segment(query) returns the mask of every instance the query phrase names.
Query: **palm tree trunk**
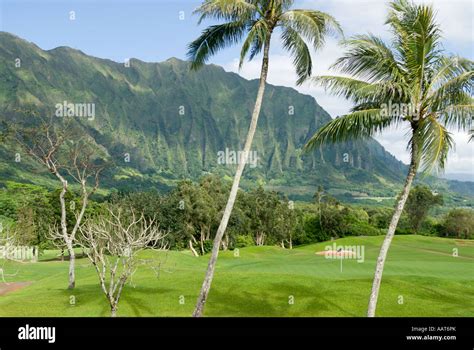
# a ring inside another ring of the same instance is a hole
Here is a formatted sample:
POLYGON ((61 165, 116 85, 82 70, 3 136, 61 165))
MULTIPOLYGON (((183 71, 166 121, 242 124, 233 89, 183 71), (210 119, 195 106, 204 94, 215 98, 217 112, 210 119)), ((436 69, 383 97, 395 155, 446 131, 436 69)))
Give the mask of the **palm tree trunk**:
POLYGON ((388 251, 395 233, 399 221, 409 194, 412 183, 417 171, 417 154, 418 152, 416 142, 412 142, 412 147, 411 160, 408 173, 406 179, 401 195, 399 198, 385 238, 380 250, 376 265, 373 283, 369 301, 367 316, 370 317, 374 317, 376 309, 377 301, 381 283, 384 266, 388 251))
POLYGON ((203 313, 204 308, 211 285, 217 260, 222 239, 226 229, 236 198, 239 187, 240 180, 247 161, 255 133, 263 99, 268 71, 270 40, 270 34, 265 42, 259 86, 251 121, 244 147, 242 159, 238 163, 237 169, 227 203, 213 243, 213 247, 211 256, 195 309, 193 313, 193 317, 201 317, 203 313))

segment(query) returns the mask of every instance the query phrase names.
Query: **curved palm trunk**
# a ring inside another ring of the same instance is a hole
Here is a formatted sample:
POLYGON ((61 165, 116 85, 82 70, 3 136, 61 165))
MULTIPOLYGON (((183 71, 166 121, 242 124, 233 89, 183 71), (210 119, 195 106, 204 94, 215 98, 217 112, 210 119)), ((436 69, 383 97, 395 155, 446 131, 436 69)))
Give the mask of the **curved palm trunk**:
POLYGON ((397 204, 389 226, 387 234, 381 247, 377 261, 371 293, 370 295, 368 308, 367 317, 374 317, 381 283, 384 266, 388 251, 395 233, 396 228, 409 194, 412 183, 417 171, 417 147, 415 141, 412 144, 412 150, 410 166, 402 192, 397 204))
POLYGON ((193 317, 201 317, 203 313, 204 308, 211 285, 222 239, 224 234, 234 205, 239 187, 240 180, 247 161, 250 150, 256 129, 263 99, 268 71, 269 52, 270 42, 270 36, 265 43, 259 86, 256 100, 249 129, 244 147, 242 159, 240 159, 226 206, 213 243, 213 247, 211 256, 195 309, 193 313, 193 317))

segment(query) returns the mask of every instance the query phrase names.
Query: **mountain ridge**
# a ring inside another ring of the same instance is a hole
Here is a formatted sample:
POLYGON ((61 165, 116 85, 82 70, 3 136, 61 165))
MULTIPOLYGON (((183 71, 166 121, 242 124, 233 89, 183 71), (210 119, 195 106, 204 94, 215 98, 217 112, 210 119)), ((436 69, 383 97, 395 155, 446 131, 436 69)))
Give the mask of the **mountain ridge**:
MULTIPOLYGON (((205 65, 199 72, 190 72, 188 62, 172 57, 162 62, 145 62, 135 58, 130 59, 130 66, 108 59, 90 56, 79 50, 63 46, 45 51, 34 44, 8 33, 0 32, 0 121, 18 118, 14 111, 16 107, 32 106, 45 114, 54 113, 54 106, 65 101, 73 103, 94 103, 97 116, 92 122, 78 119, 76 123, 100 145, 105 148, 118 165, 118 172, 107 181, 109 187, 126 188, 146 187, 159 183, 169 184, 182 178, 196 179, 206 173, 211 172, 226 177, 232 177, 236 164, 218 164, 218 152, 227 149, 240 150, 247 131, 255 97, 258 80, 248 80, 217 65, 205 65), (21 58, 21 67, 15 67, 15 58, 21 58), (124 162, 124 154, 129 154, 131 162, 124 162)), ((370 195, 395 194, 405 176, 406 166, 372 139, 329 146, 306 155, 301 154, 301 147, 317 129, 332 118, 319 104, 313 96, 302 94, 293 88, 268 84, 253 148, 262 161, 256 169, 246 168, 243 186, 250 186, 259 183, 281 188, 322 185, 337 192, 362 192, 370 195)), ((19 171, 21 166, 10 162, 9 166, 19 171)), ((3 157, 8 153, 4 148, 3 157)))

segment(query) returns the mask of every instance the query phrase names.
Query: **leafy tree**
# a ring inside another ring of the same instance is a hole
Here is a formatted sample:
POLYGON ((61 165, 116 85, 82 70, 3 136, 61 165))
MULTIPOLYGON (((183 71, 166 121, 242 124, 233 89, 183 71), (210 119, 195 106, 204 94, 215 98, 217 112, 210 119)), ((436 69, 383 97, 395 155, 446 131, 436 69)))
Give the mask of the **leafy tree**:
POLYGON ((22 245, 32 245, 36 244, 38 240, 37 237, 38 228, 36 226, 35 213, 34 207, 29 206, 27 207, 23 207, 18 210, 16 226, 15 227, 15 243, 22 245))
POLYGON ((276 213, 280 204, 279 198, 276 192, 269 192, 264 190, 261 186, 249 192, 246 197, 245 212, 249 219, 250 223, 250 232, 254 238, 256 246, 264 245, 270 234, 275 231, 277 223, 276 218, 276 213))
POLYGON ((369 219, 369 223, 373 226, 380 229, 388 227, 390 223, 391 219, 391 217, 393 214, 392 210, 391 210, 387 208, 370 208, 369 210, 368 208, 369 219))
POLYGON ((345 208, 341 210, 336 206, 325 205, 323 208, 322 213, 321 221, 320 225, 322 230, 331 237, 339 238, 344 236, 347 231, 347 225, 349 210, 345 208))
POLYGON ((465 209, 457 208, 451 210, 446 216, 441 226, 441 233, 446 236, 450 237, 449 236, 458 238, 473 239, 474 237, 474 211, 470 209, 465 209))
POLYGON ((301 219, 301 214, 298 210, 294 208, 294 204, 292 201, 288 201, 286 197, 285 200, 281 201, 278 205, 274 213, 276 223, 274 235, 276 239, 280 242, 282 247, 285 248, 287 244, 290 250, 293 248, 293 238, 295 234, 298 234, 297 231, 301 230, 300 225, 301 219))
POLYGON ((330 240, 331 236, 328 232, 321 228, 321 225, 318 217, 314 216, 307 216, 304 221, 304 230, 305 236, 298 236, 298 244, 307 244, 317 242, 325 241, 330 240))
POLYGON ((317 189, 317 190, 313 196, 313 198, 317 204, 318 206, 319 221, 321 224, 322 220, 322 216, 321 205, 322 201, 325 196, 324 190, 323 186, 319 185, 317 189))
POLYGON ((443 199, 442 195, 434 194, 432 192, 427 186, 417 185, 411 191, 409 195, 406 203, 405 210, 408 215, 408 219, 411 227, 415 233, 418 233, 422 223, 426 218, 431 208, 437 205, 443 205, 443 199))
POLYGON ((281 38, 285 49, 289 51, 292 56, 298 77, 297 83, 301 84, 311 76, 312 70, 311 54, 305 40, 309 42, 316 49, 320 48, 324 42, 325 36, 334 31, 340 31, 339 25, 332 17, 325 13, 312 10, 291 9, 294 0, 207 0, 195 11, 201 16, 199 22, 209 18, 226 21, 225 23, 212 25, 204 30, 201 36, 190 44, 188 55, 191 61, 192 70, 202 66, 209 58, 220 50, 244 39, 240 57, 241 67, 248 53, 251 60, 263 50, 263 57, 258 91, 250 125, 243 151, 244 156, 239 161, 233 183, 223 215, 215 237, 212 254, 193 316, 198 317, 202 315, 210 288, 221 243, 236 199, 240 181, 252 144, 263 99, 268 71, 270 46, 272 36, 276 28, 281 28, 281 38))
POLYGON ((162 200, 162 210, 168 217, 162 217, 163 226, 173 233, 174 244, 182 240, 187 241, 187 245, 194 254, 198 255, 196 248, 203 254, 209 250, 204 248, 210 244, 212 229, 217 226, 220 216, 220 208, 222 208, 225 195, 225 189, 220 181, 215 176, 208 176, 203 178, 199 184, 195 184, 190 181, 181 181, 175 189, 162 200))
POLYGON ((368 317, 374 317, 386 257, 411 187, 414 178, 419 169, 429 171, 435 168, 443 169, 453 142, 448 126, 465 131, 470 125, 474 108, 472 101, 472 92, 474 77, 473 62, 457 56, 445 56, 440 41, 441 35, 432 6, 426 5, 418 5, 406 0, 398 0, 391 2, 387 22, 394 37, 390 45, 374 35, 358 35, 345 42, 348 48, 344 56, 338 59, 334 65, 343 73, 354 77, 336 76, 320 76, 314 80, 333 93, 352 100, 355 105, 350 113, 333 120, 318 130, 305 146, 306 150, 313 149, 325 143, 335 143, 360 138, 367 138, 392 126, 400 124, 408 124, 411 136, 408 145, 411 155, 410 165, 403 189, 399 198, 378 257, 368 309, 368 317), (396 106, 392 112, 391 106, 396 106))

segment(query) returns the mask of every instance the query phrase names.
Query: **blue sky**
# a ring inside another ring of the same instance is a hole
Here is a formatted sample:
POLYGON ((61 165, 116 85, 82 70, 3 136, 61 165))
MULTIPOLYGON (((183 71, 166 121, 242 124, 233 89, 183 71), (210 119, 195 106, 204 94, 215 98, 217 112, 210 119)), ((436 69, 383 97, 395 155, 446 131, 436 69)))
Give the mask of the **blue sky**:
POLYGON ((32 1, 14 0, 1 0, 2 6, 1 30, 7 31, 34 42, 43 49, 49 49, 63 45, 77 48, 89 54, 122 62, 125 58, 134 57, 147 61, 161 61, 173 56, 185 58, 186 44, 196 33, 195 17, 191 22, 191 12, 198 2, 186 1, 128 1, 116 0, 80 1, 76 0, 68 1, 50 1, 36 0, 32 1), (187 19, 183 21, 179 19, 179 11, 184 11, 187 19), (76 17, 73 21, 69 19, 69 11, 75 11, 76 17))
MULTIPOLYGON (((184 59, 186 55, 186 45, 197 36, 205 26, 197 26, 197 17, 191 13, 201 2, 193 0, 71 0, 66 1, 52 0, 0 0, 0 30, 9 32, 33 42, 43 49, 50 49, 60 46, 70 46, 91 55, 121 62, 132 57, 151 62, 159 62, 173 56, 184 59), (75 20, 70 20, 70 11, 75 11, 75 20)), ((386 12, 386 1, 376 0, 300 0, 295 2, 295 7, 313 8, 330 13, 338 19, 348 36, 358 33, 372 32, 386 39, 390 36, 383 24, 386 12)), ((444 46, 448 53, 456 53, 474 60, 473 19, 473 0, 433 0, 425 2, 434 4, 445 36, 444 46)), ((284 53, 277 39, 272 42, 269 83, 294 87, 295 77, 290 58, 284 53)), ((457 149, 452 154, 446 172, 472 174, 474 179, 474 150, 464 134, 455 134, 457 149)), ((322 106, 334 116, 345 113, 350 107, 349 102, 328 95, 318 87, 307 84, 297 88, 301 92, 313 95, 322 106)), ((343 51, 336 39, 329 39, 325 49, 314 55, 316 74, 326 74, 329 66, 343 51)), ((393 130, 376 138, 396 157, 406 162, 408 158, 405 148, 404 130, 393 130)), ((236 61, 239 53, 238 47, 222 52, 212 59, 212 63, 222 65, 226 70, 238 72, 236 61)), ((258 78, 259 64, 257 60, 248 64, 238 73, 247 78, 258 78)))

